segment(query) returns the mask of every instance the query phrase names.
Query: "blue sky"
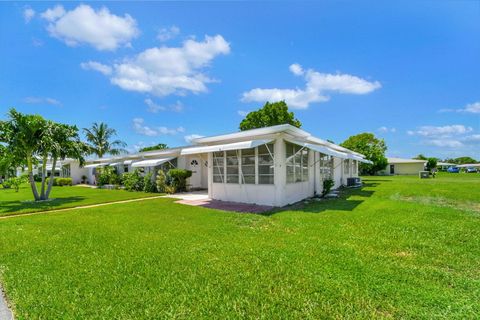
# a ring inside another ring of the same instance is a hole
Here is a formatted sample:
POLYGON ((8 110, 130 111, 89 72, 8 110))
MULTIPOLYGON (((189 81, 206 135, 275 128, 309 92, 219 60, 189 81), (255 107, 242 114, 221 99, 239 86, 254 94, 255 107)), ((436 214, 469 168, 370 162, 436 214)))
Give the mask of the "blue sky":
POLYGON ((47 2, 0 3, 0 114, 4 115, 11 106, 28 113, 38 113, 50 119, 85 127, 96 121, 103 121, 117 129, 120 138, 128 143, 130 150, 162 141, 170 146, 186 145, 189 136, 212 135, 236 131, 244 113, 258 108, 268 99, 285 98, 305 129, 318 137, 341 142, 351 135, 363 132, 372 132, 385 139, 389 148, 387 155, 409 157, 420 153, 444 158, 467 155, 480 158, 480 1, 414 1, 392 2, 326 1, 322 2, 207 2, 76 3, 47 2))

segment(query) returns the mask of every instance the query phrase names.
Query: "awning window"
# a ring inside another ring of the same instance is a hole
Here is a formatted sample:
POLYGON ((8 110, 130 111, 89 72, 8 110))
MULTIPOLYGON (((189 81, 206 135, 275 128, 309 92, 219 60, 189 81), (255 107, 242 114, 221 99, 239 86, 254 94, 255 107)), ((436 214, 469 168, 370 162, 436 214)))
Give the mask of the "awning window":
POLYGON ((252 140, 233 143, 219 145, 195 147, 182 149, 181 155, 185 155, 205 153, 214 152, 234 150, 239 150, 253 148, 257 147, 261 145, 267 144, 273 141, 273 139, 268 140, 252 140))
POLYGON ((169 157, 171 158, 162 158, 150 159, 138 161, 132 163, 132 167, 153 167, 158 166, 171 160, 175 158, 173 157, 169 157))

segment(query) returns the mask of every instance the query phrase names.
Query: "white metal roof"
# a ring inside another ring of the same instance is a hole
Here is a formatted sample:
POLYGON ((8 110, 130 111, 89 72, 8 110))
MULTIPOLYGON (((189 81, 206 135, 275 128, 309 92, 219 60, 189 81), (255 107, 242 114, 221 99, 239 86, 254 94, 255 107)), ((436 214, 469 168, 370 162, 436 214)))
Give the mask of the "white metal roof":
POLYGON ((466 164, 456 165, 456 166, 461 168, 470 167, 480 167, 480 163, 475 163, 477 164, 466 164))
POLYGON ((84 166, 84 168, 95 168, 107 165, 106 163, 92 163, 94 164, 89 164, 84 166))
POLYGON ((411 163, 426 163, 426 160, 408 159, 391 157, 387 157, 388 163, 390 164, 394 164, 411 163))
POLYGON ((252 148, 269 143, 274 140, 266 140, 260 139, 262 140, 252 140, 233 143, 215 145, 186 148, 181 151, 181 155, 195 154, 213 152, 233 150, 238 150, 252 148))
POLYGON ((132 167, 154 167, 162 164, 174 159, 174 157, 170 157, 168 158, 164 158, 150 159, 138 161, 132 163, 132 167))

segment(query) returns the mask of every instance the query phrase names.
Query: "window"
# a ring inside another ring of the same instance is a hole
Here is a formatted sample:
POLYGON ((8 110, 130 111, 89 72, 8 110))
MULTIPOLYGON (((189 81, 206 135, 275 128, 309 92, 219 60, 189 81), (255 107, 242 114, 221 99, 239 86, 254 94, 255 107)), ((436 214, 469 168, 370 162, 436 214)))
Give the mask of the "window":
POLYGON ((224 182, 224 152, 214 152, 213 155, 213 182, 222 183, 224 182))
POLYGON ((350 160, 344 160, 344 174, 349 174, 350 172, 350 160))
POLYGON ((226 170, 227 175, 226 182, 229 183, 239 183, 239 166, 238 151, 236 150, 232 150, 230 151, 226 151, 226 170))
POLYGON ((320 174, 322 179, 324 180, 333 179, 333 157, 324 154, 320 154, 320 174))
POLYGON ((358 172, 358 162, 357 160, 353 160, 352 167, 352 172, 355 176, 358 172))
POLYGON ((286 163, 287 183, 292 183, 308 181, 308 174, 309 170, 308 163, 308 150, 303 147, 290 143, 286 143, 286 163))
POLYGON ((262 145, 258 147, 258 184, 274 184, 274 144, 268 144, 266 145, 262 145))
POLYGON ((255 184, 256 173, 255 148, 250 148, 252 149, 247 149, 241 150, 241 166, 243 181, 241 181, 245 184, 255 184))
POLYGON ((128 173, 129 169, 129 166, 128 165, 124 165, 124 171, 122 172, 127 173, 128 173))
POLYGON ((71 173, 70 165, 69 164, 67 165, 62 166, 62 177, 70 177, 71 173))

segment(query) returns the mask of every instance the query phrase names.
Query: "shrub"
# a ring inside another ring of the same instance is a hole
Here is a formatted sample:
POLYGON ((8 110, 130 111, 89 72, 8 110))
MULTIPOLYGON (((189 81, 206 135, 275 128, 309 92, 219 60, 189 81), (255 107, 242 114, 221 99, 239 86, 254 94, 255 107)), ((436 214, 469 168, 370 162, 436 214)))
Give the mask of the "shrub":
POLYGON ((144 187, 144 180, 140 173, 138 169, 136 169, 132 172, 123 174, 123 185, 125 186, 125 190, 130 191, 143 191, 144 187))
POLYGON ((15 192, 18 192, 21 184, 25 183, 27 181, 27 177, 25 176, 22 176, 18 177, 12 177, 6 180, 2 183, 3 188, 8 189, 12 188, 12 186, 15 190, 15 192))
POLYGON ((157 174, 156 181, 157 191, 161 193, 167 192, 166 191, 167 181, 165 172, 163 170, 159 170, 157 174))
MULTIPOLYGON (((66 178, 54 177, 53 180, 53 186, 72 186, 73 184, 73 182, 72 178, 66 178)), ((47 183, 49 183, 49 181, 47 178, 47 183)), ((51 179, 50 177, 49 179, 51 179)))
POLYGON ((175 187, 171 185, 166 185, 165 188, 165 192, 169 194, 173 194, 177 192, 175 191, 177 191, 175 187))
POLYGON ((81 179, 83 180, 81 180, 82 184, 83 184, 87 183, 87 176, 86 175, 82 175, 81 179))
POLYGON ((192 171, 183 169, 172 169, 168 171, 168 175, 170 176, 171 180, 171 181, 170 185, 174 187, 177 192, 186 191, 186 179, 192 176, 192 171))
POLYGON ((104 167, 106 168, 102 168, 100 174, 99 174, 97 183, 100 187, 101 186, 109 184, 115 185, 116 184, 121 184, 121 177, 116 173, 115 173, 113 168, 111 167, 104 167))
POLYGON ((329 193, 334 185, 334 181, 331 179, 327 179, 323 181, 323 187, 322 196, 324 196, 329 193))
POLYGON ((153 180, 153 173, 149 172, 151 173, 147 173, 144 177, 144 186, 143 191, 146 192, 151 193, 156 192, 156 185, 154 181, 153 180))

